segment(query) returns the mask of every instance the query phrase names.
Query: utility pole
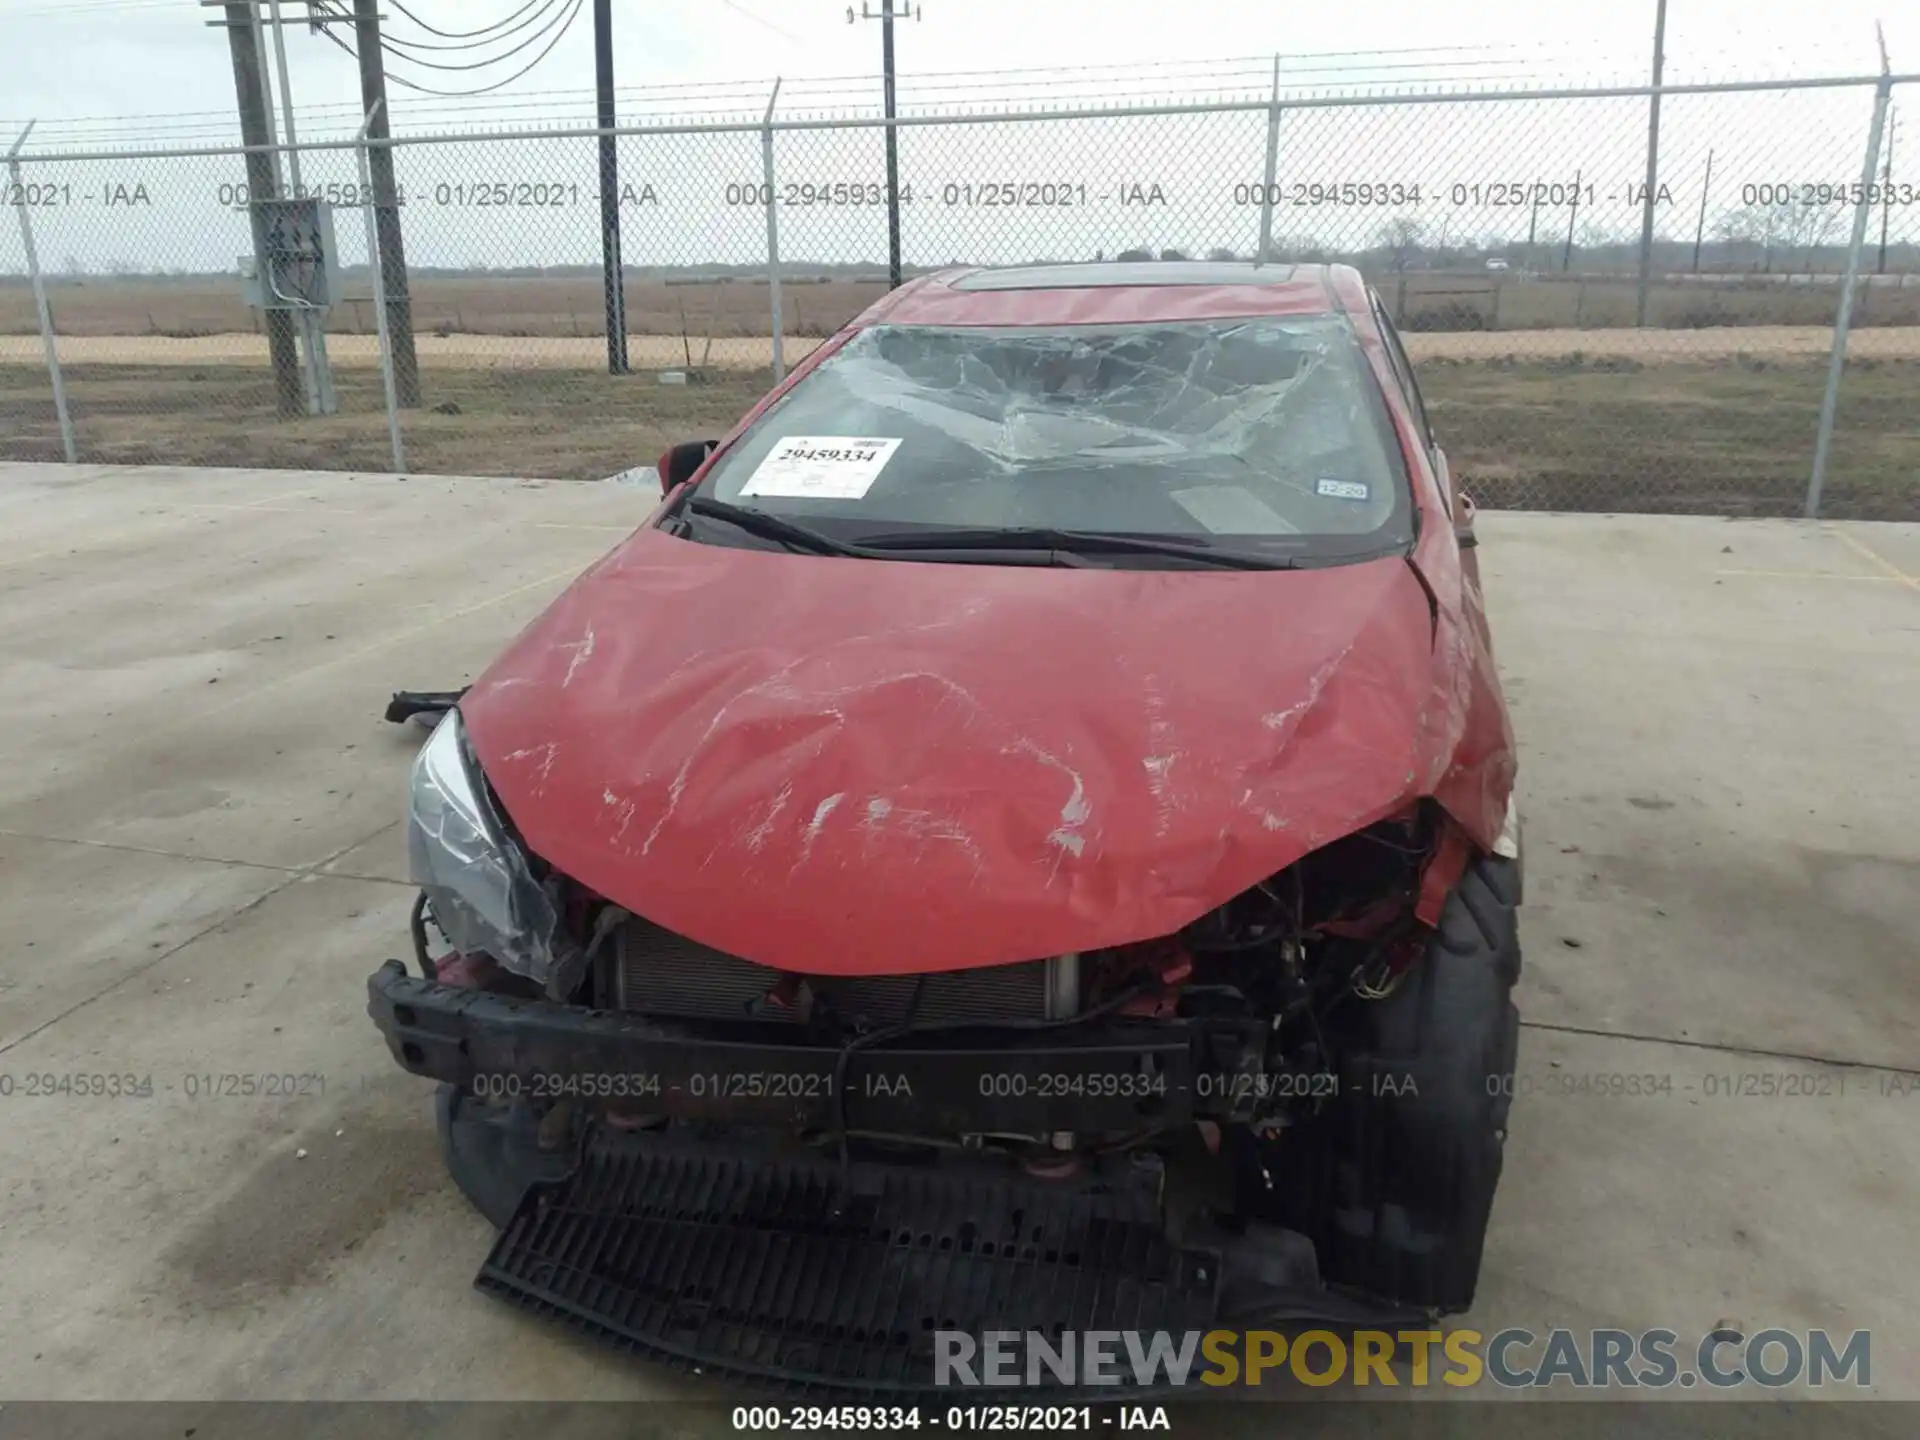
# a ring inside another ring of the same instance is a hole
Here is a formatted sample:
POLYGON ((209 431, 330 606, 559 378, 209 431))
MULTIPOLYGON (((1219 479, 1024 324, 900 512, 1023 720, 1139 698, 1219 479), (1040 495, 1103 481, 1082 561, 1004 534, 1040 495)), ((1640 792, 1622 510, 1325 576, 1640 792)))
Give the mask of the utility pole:
MULTIPOLYGON (((267 221, 260 202, 279 197, 270 113, 263 82, 262 53, 253 0, 227 0, 224 27, 228 35, 245 156, 250 219, 257 274, 266 293, 271 273, 267 221)), ((282 418, 296 418, 306 413, 305 392, 296 345, 294 316, 285 309, 265 308, 263 313, 275 383, 277 411, 282 418)))
POLYGON ((1701 251, 1713 163, 1713 150, 1710 149, 1706 160, 1701 199, 1696 230, 1696 237, 1693 249, 1692 272, 1697 275, 1700 271, 1701 251))
POLYGON ((1636 327, 1645 327, 1651 274, 1655 198, 1657 189, 1659 120, 1664 57, 1664 30, 1666 18, 1666 0, 1656 0, 1656 16, 1653 46, 1652 81, 1654 92, 1650 97, 1650 107, 1636 309, 1636 327))
MULTIPOLYGON (((398 404, 404 408, 418 408, 421 403, 419 368, 412 322, 410 291, 397 199, 392 148, 378 143, 367 146, 379 255, 369 260, 380 265, 398 404)), ((368 114, 367 140, 379 142, 390 138, 378 0, 353 0, 357 55, 361 81, 363 113, 368 114)))
POLYGON ((901 243, 898 172, 896 111, 896 78, 892 0, 882 0, 883 66, 884 111, 887 124, 885 136, 888 205, 889 265, 889 287, 898 288, 902 282, 901 243))
MULTIPOLYGON (((255 191, 255 199, 302 197, 300 165, 279 0, 265 0, 271 19, 257 15, 260 0, 247 4, 252 29, 250 39, 254 52, 251 69, 259 89, 270 184, 266 192, 255 191), (265 23, 273 27, 279 94, 286 128, 287 168, 292 176, 290 190, 283 179, 279 138, 274 129, 273 85, 269 83, 265 23)), ((321 313, 312 307, 295 303, 288 310, 301 348, 306 413, 315 416, 335 413, 338 408, 327 357, 321 313)), ((261 267, 260 259, 271 260, 271 253, 255 259, 262 309, 268 308, 269 299, 279 299, 276 277, 261 267)), ((229 0, 199 0, 203 7, 230 10, 229 0)), ((270 250, 278 226, 271 221, 266 227, 270 250)), ((208 20, 209 27, 229 28, 230 20, 208 20)))
MULTIPOLYGON (((882 0, 877 17, 864 0, 859 16, 849 7, 846 13, 849 24, 857 18, 869 19, 880 18, 882 25, 884 115, 887 122, 885 135, 887 182, 889 244, 889 288, 898 288, 902 282, 900 203, 898 170, 896 112, 896 73, 893 23, 896 17, 893 0, 882 0)), ((920 7, 902 7, 899 18, 920 19, 920 7)))
POLYGON ((617 141, 612 132, 616 125, 611 24, 611 0, 594 0, 594 29, 597 106, 597 128, 602 132, 599 138, 599 174, 603 257, 603 279, 608 373, 614 375, 629 374, 624 298, 624 284, 618 180, 617 141))
POLYGON ((1882 220, 1878 248, 1877 273, 1886 273, 1888 241, 1888 224, 1892 200, 1892 160, 1894 143, 1897 133, 1897 117, 1890 101, 1887 125, 1887 151, 1884 164, 1882 180, 1883 199, 1882 204, 1882 220))
MULTIPOLYGON (((335 414, 338 407, 326 348, 324 318, 314 309, 303 308, 294 312, 304 352, 309 413, 317 415, 335 414)), ((269 0, 268 11, 272 27, 277 79, 287 146, 287 170, 293 196, 297 199, 304 195, 280 0, 269 0)))

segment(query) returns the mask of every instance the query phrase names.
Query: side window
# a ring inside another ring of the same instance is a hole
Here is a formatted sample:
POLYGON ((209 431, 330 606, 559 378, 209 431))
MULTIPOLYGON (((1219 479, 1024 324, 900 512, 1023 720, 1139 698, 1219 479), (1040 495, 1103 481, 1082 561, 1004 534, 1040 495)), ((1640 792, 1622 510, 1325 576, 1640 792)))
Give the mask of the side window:
POLYGON ((1399 381, 1404 397, 1415 415, 1419 434, 1424 444, 1431 448, 1433 437, 1424 404, 1411 365, 1398 336, 1376 296, 1372 298, 1372 309, 1377 324, 1384 338, 1391 366, 1399 381))

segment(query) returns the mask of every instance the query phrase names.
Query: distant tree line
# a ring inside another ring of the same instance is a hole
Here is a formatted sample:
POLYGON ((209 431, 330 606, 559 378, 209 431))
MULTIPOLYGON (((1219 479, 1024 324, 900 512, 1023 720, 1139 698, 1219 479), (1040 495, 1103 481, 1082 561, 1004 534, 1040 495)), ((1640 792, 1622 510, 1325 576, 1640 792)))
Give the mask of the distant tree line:
MULTIPOLYGON (((1450 235, 1413 216, 1398 215, 1378 226, 1368 245, 1341 245, 1310 234, 1275 235, 1272 258, 1283 263, 1347 263, 1373 274, 1484 268, 1488 260, 1504 261, 1508 268, 1539 273, 1616 273, 1638 268, 1638 237, 1589 220, 1577 220, 1570 239, 1563 225, 1552 235, 1543 224, 1531 243, 1496 234, 1450 235)), ((1846 266, 1848 217, 1837 207, 1753 206, 1723 216, 1702 235, 1697 252, 1693 240, 1655 239, 1652 266, 1657 273, 1768 274, 1840 273, 1846 266)), ((235 279, 231 271, 141 264, 121 260, 89 265, 69 255, 50 279, 72 283, 103 279, 201 283, 235 279)), ((599 280, 600 265, 482 265, 412 265, 409 272, 418 280, 599 280)), ((756 263, 626 266, 630 283, 767 283, 766 266, 756 263)), ((1252 259, 1252 253, 1219 246, 1194 251, 1176 246, 1135 245, 1109 254, 1033 256, 1028 264, 1058 264, 1087 259, 1132 262, 1252 259)), ((885 262, 796 259, 782 260, 782 284, 846 282, 886 283, 885 262)), ((1896 274, 1920 271, 1920 244, 1903 240, 1887 246, 1885 269, 1896 274)), ((906 277, 978 263, 956 255, 941 265, 904 265, 906 277)), ((1863 262, 1865 272, 1879 268, 1879 246, 1870 231, 1863 262)), ((343 280, 370 282, 367 266, 342 266, 343 280)), ((0 285, 25 282, 25 275, 0 275, 0 285)))

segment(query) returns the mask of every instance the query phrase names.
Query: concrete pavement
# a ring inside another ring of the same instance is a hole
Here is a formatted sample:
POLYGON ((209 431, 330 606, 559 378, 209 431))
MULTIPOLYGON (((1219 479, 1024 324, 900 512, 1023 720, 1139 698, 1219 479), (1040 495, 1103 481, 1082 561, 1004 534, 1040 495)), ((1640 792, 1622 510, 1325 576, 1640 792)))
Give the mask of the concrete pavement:
MULTIPOLYGON (((0 465, 0 939, 0 1398, 604 1398, 719 1394, 591 1347, 468 1288, 490 1236, 440 1170, 427 1086, 397 1072, 364 1014, 366 972, 405 946, 404 773, 421 732, 380 722, 389 690, 459 685, 651 506, 640 491, 559 482, 0 465), (60 1093, 63 1075, 147 1078, 150 1096, 60 1093), (221 1094, 221 1076, 276 1077, 270 1094, 221 1094)), ((1664 518, 1486 514, 1481 559, 1520 740, 1528 858, 1521 1089, 1474 1325, 1665 1327, 1696 1335, 1718 1323, 1875 1330, 1874 1392, 1920 1399, 1919 1095, 1899 1092, 1920 1070, 1920 840, 1920 527, 1664 518), (1625 1074, 1665 1081, 1617 1095, 1625 1074)))

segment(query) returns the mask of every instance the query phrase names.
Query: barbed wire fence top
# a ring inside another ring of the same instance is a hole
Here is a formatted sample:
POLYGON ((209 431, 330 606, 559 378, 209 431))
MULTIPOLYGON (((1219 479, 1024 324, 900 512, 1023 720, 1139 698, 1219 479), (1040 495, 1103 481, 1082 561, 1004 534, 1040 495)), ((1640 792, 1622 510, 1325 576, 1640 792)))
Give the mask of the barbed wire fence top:
POLYGON ((404 234, 406 271, 388 275, 385 316, 410 331, 420 394, 397 414, 409 469, 594 479, 649 461, 670 443, 724 431, 771 383, 776 347, 788 367, 887 290, 892 206, 905 275, 956 265, 1211 257, 1356 265, 1402 332, 1454 471, 1482 505, 1574 509, 1800 514, 1813 458, 1848 261, 1859 269, 1824 487, 1823 514, 1914 519, 1920 510, 1920 449, 1909 416, 1920 368, 1920 147, 1915 76, 1665 87, 1653 189, 1646 186, 1650 94, 1646 87, 1344 93, 1271 85, 1266 99, 950 113, 922 105, 896 122, 899 188, 887 187, 886 126, 869 114, 790 113, 784 105, 702 121, 647 121, 614 131, 623 305, 612 307, 603 282, 601 131, 548 125, 495 134, 402 134, 391 140, 393 194, 367 182, 360 147, 339 135, 300 146, 302 188, 331 207, 333 276, 323 327, 338 412, 288 415, 269 354, 270 315, 251 304, 240 264, 256 248, 246 150, 216 143, 22 150, 4 180, 17 224, 0 223, 0 458, 60 459, 64 451, 24 241, 32 236, 77 458, 105 461, 389 468, 381 341, 365 223, 371 205, 404 234), (623 313, 628 374, 608 374, 608 313, 623 313), (1869 180, 1862 166, 1880 112, 1881 162, 1869 180), (1650 204, 1653 229, 1642 296, 1640 228, 1650 204))

